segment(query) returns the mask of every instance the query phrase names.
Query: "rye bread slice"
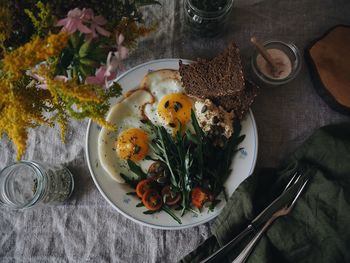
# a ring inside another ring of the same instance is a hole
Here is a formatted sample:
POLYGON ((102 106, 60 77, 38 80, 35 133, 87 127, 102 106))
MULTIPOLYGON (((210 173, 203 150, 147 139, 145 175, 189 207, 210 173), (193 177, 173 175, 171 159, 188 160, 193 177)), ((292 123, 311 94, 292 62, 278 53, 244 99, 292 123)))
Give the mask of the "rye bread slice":
POLYGON ((258 93, 258 87, 253 83, 245 80, 243 74, 239 50, 235 44, 231 43, 227 49, 212 60, 198 59, 196 63, 185 65, 180 59, 179 66, 179 70, 182 82, 188 95, 199 98, 212 100, 216 105, 221 106, 228 112, 233 111, 238 119, 242 119, 245 114, 249 109, 258 93))
POLYGON ((201 98, 205 98, 235 95, 243 90, 245 85, 239 50, 233 41, 222 53, 210 60, 202 59, 198 59, 196 63, 185 65, 180 59, 179 66, 179 71, 187 94, 201 98))
POLYGON ((245 85, 245 89, 239 94, 231 96, 227 96, 215 97, 210 98, 216 105, 220 105, 227 111, 234 111, 235 115, 238 119, 242 119, 246 113, 249 109, 258 93, 258 87, 253 83, 249 81, 246 81, 245 85))

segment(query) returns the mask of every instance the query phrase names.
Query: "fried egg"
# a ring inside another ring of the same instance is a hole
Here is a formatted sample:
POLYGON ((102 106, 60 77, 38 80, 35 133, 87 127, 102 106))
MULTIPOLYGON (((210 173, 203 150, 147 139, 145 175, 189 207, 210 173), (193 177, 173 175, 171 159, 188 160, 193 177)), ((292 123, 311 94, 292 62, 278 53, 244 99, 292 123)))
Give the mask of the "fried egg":
POLYGON ((130 175, 131 174, 126 160, 131 160, 136 162, 145 172, 152 161, 144 160, 147 155, 152 156, 151 147, 148 146, 152 139, 152 135, 148 127, 144 124, 144 120, 148 120, 155 125, 162 125, 169 131, 167 132, 174 134, 179 128, 186 129, 190 122, 193 101, 184 92, 179 72, 175 70, 165 69, 148 73, 140 83, 140 87, 126 94, 124 99, 112 107, 106 119, 108 121, 117 127, 116 131, 110 131, 104 128, 101 130, 98 141, 98 153, 102 166, 112 178, 118 182, 123 183, 124 181, 120 174, 130 175))
POLYGON ((181 82, 181 78, 178 71, 167 69, 154 71, 146 75, 141 84, 142 88, 149 90, 154 97, 154 103, 146 105, 144 113, 151 122, 156 125, 162 125, 170 132, 176 131, 180 126, 185 127, 189 122, 191 114, 191 110, 193 102, 184 92, 184 89, 181 82))
POLYGON ((111 108, 107 116, 106 120, 116 126, 116 131, 111 131, 102 127, 98 140, 98 152, 102 167, 112 178, 118 182, 123 183, 124 181, 120 174, 130 174, 127 162, 128 159, 138 162, 142 161, 149 152, 149 136, 147 133, 147 129, 142 122, 142 106, 153 101, 152 95, 147 90, 138 89, 129 94, 122 100, 111 108))

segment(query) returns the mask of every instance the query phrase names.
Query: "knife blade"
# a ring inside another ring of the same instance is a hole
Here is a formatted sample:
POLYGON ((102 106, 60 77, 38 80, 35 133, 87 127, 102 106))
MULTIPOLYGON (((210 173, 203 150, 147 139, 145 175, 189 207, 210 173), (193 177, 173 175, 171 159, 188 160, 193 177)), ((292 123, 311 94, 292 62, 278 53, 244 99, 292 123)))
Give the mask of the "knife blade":
POLYGON ((256 231, 260 226, 270 219, 273 214, 287 204, 292 201, 301 185, 305 181, 306 177, 305 175, 300 177, 300 179, 281 194, 252 220, 250 224, 243 231, 221 248, 210 256, 202 261, 200 263, 216 262, 223 257, 226 253, 226 251, 229 251, 239 242, 246 236, 252 232, 256 231))

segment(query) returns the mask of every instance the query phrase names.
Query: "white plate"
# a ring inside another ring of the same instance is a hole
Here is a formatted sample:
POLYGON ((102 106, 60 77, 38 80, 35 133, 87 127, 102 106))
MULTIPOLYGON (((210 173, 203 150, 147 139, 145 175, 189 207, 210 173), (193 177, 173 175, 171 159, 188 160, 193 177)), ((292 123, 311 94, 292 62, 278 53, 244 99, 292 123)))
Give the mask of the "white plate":
MULTIPOLYGON (((145 207, 136 208, 135 205, 140 202, 137 197, 126 195, 126 193, 132 191, 127 185, 117 183, 106 173, 102 167, 98 157, 98 136, 101 129, 98 125, 90 120, 88 125, 86 139, 86 154, 89 170, 96 185, 104 198, 119 212, 128 218, 140 224, 160 229, 169 229, 173 230, 187 228, 199 225, 209 221, 216 217, 220 212, 225 204, 224 200, 219 203, 213 212, 204 211, 198 215, 188 212, 181 218, 182 224, 178 224, 174 219, 164 212, 148 215, 143 214, 145 207)), ((231 196, 240 183, 250 175, 253 171, 255 166, 257 154, 258 141, 256 125, 252 112, 250 110, 245 119, 241 122, 242 126, 242 134, 246 135, 245 140, 239 145, 245 149, 239 151, 235 156, 232 163, 232 172, 225 184, 227 193, 231 196)), ((122 74, 117 80, 122 87, 124 92, 136 88, 145 75, 151 70, 166 69, 178 69, 178 65, 179 59, 161 59, 148 62, 135 67, 122 74)), ((111 105, 116 103, 119 99, 111 99, 111 105)), ((186 63, 190 63, 191 61, 182 60, 186 63)))

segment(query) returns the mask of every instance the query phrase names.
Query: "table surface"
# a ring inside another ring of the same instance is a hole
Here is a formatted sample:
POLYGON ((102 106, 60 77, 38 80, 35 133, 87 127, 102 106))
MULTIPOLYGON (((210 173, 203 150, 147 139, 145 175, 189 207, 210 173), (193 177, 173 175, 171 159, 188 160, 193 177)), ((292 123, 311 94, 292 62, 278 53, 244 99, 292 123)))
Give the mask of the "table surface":
MULTIPOLYGON (((21 211, 13 211, 5 209, 0 210, 0 262, 172 262, 176 262, 202 242, 210 235, 210 223, 189 229, 177 231, 169 231, 157 230, 139 225, 126 218, 113 209, 103 198, 95 186, 89 172, 85 157, 85 137, 88 120, 80 122, 71 122, 66 138, 66 144, 60 143, 59 130, 42 127, 30 131, 28 148, 24 159, 37 160, 53 163, 65 163, 74 174, 76 187, 73 195, 69 201, 63 205, 43 207, 21 211)), ((277 39, 295 43, 302 51, 311 40, 320 36, 329 28, 337 24, 350 24, 350 0, 292 0, 237 0, 229 20, 229 28, 223 36, 211 39, 200 39, 190 35, 186 30, 184 23, 182 1, 164 0, 162 7, 145 8, 145 19, 155 19, 159 21, 158 31, 140 41, 138 49, 127 59, 125 66, 129 68, 150 60, 164 58, 181 58, 194 59, 200 57, 211 57, 223 50, 230 41, 234 40, 241 49, 244 63, 247 66, 252 49, 248 39, 253 35, 262 40, 277 39)), ((252 108, 257 123, 259 138, 258 167, 276 167, 317 128, 327 124, 348 121, 350 118, 332 111, 315 92, 311 82, 307 67, 304 62, 300 75, 292 83, 278 88, 262 89, 252 108)), ((14 161, 15 151, 10 141, 3 137, 0 147, 0 168, 14 161)))

